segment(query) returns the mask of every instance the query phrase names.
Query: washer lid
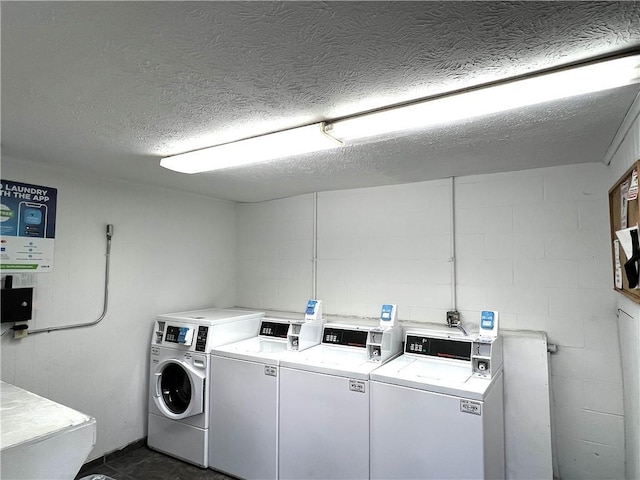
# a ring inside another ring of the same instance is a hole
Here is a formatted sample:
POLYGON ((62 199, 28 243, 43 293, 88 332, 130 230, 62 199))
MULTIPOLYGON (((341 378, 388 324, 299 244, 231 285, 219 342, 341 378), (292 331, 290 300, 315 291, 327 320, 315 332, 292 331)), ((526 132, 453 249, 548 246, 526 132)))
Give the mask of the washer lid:
POLYGON ((450 361, 434 358, 418 358, 407 355, 402 355, 371 373, 370 380, 382 383, 404 386, 426 391, 452 395, 479 400, 483 401, 498 375, 490 379, 472 376, 471 368, 468 362, 458 364, 450 361))
POLYGON ((201 324, 222 323, 232 322, 252 318, 264 316, 264 312, 230 309, 209 308, 207 309, 179 312, 158 315, 157 319, 163 321, 178 321, 201 324))
POLYGON ((268 339, 257 337, 253 337, 242 341, 214 348, 210 351, 214 360, 216 356, 252 361, 272 365, 279 365, 281 357, 287 353, 287 344, 286 339, 268 339))
POLYGON ((380 366, 380 363, 368 361, 366 348, 355 348, 336 346, 321 344, 300 352, 289 352, 281 358, 280 365, 285 367, 352 378, 367 380, 371 372, 380 366))

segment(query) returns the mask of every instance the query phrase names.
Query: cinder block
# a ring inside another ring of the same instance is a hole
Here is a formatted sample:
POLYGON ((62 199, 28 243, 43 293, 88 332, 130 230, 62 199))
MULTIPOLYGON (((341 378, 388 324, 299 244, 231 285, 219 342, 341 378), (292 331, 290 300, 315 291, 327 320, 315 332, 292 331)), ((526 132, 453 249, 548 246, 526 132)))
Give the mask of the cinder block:
POLYGON ((550 313, 552 316, 581 315, 587 317, 595 316, 606 317, 611 315, 615 310, 615 292, 611 289, 599 289, 573 288, 569 286, 565 286, 561 288, 554 288, 549 290, 549 299, 550 313))
POLYGON ((473 179, 477 178, 477 182, 460 182, 456 184, 456 204, 463 208, 478 206, 486 207, 509 206, 543 201, 543 178, 541 174, 535 175, 526 175, 519 172, 512 172, 483 178, 471 177, 473 179))
POLYGON ((513 231, 517 233, 523 233, 572 232, 578 230, 578 208, 576 204, 571 202, 551 202, 547 203, 535 203, 513 206, 513 231))
POLYGON ((601 186, 609 184, 608 172, 607 167, 602 164, 581 164, 559 167, 547 170, 544 174, 544 197, 545 201, 557 202, 555 201, 573 202, 596 198, 600 200, 606 201, 606 191, 601 186))
POLYGON ((513 269, 514 285, 521 288, 532 287, 565 287, 578 285, 578 262, 574 260, 532 259, 515 259, 513 262, 513 269))
POLYGON ((513 260, 509 259, 486 260, 480 259, 478 260, 469 260, 458 262, 456 267, 457 273, 456 278, 458 285, 463 286, 471 285, 493 287, 512 287, 514 284, 513 260))
POLYGON ((624 415, 623 400, 623 383, 584 381, 584 405, 586 409, 596 412, 618 415, 624 415))
POLYGON ((593 200, 589 201, 583 201, 578 203, 579 230, 583 232, 600 232, 604 229, 606 229, 608 233, 609 222, 608 218, 609 212, 607 199, 603 199, 602 201, 597 201, 593 200))

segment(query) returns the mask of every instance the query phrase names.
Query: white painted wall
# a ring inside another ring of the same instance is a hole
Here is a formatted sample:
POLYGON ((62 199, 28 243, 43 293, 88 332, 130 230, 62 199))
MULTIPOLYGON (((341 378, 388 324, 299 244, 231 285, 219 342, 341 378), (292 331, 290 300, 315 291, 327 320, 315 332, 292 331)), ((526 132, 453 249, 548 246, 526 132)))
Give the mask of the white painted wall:
POLYGON ((154 316, 159 313, 212 306, 229 307, 235 304, 236 272, 236 215, 234 203, 86 174, 48 168, 38 164, 2 157, 2 178, 58 188, 58 207, 54 272, 38 274, 33 328, 94 321, 102 311, 105 243, 105 225, 112 222, 115 230, 112 245, 109 313, 101 323, 93 327, 39 334, 16 342, 9 333, 1 338, 2 379, 97 418, 97 443, 90 460, 146 436, 149 340, 154 316))
POLYGON ((297 312, 303 312, 308 299, 312 297, 313 208, 314 202, 313 195, 304 195, 295 197, 253 204, 237 204, 238 218, 238 263, 237 305, 253 308, 297 312))
MULTIPOLYGON (((313 195, 308 195, 258 204, 239 205, 178 192, 49 168, 21 160, 2 158, 3 178, 59 188, 58 222, 54 273, 38 275, 37 308, 33 328, 94 320, 101 311, 105 223, 115 224, 112 264, 111 306, 108 317, 97 327, 37 335, 18 342, 2 337, 2 379, 97 417, 98 442, 91 459, 144 436, 146 425, 148 335, 156 313, 191 308, 238 305, 301 312, 312 289, 313 195)), ((466 324, 475 323, 481 308, 499 309, 504 328, 545 330, 560 352, 552 357, 555 427, 560 478, 622 478, 624 471, 624 432, 622 382, 615 316, 617 296, 610 286, 607 191, 612 181, 608 168, 591 164, 456 179, 458 307, 466 324)), ((398 302, 401 320, 444 322, 444 313, 451 305, 449 181, 435 181, 406 185, 321 193, 318 198, 318 297, 324 300, 327 313, 374 316, 383 302, 398 302)), ((627 443, 639 429, 627 425, 627 443)), ((626 401, 638 401, 626 391, 626 401)), ((630 311, 636 323, 640 314, 630 311)))
MULTIPOLYGON (((626 442, 626 479, 640 479, 640 310, 640 306, 622 295, 617 294, 617 306, 619 310, 618 322, 622 357, 622 366, 624 385, 625 434, 626 442)), ((623 138, 611 162, 609 186, 612 186, 636 160, 640 159, 640 97, 638 97, 630 110, 630 119, 635 115, 635 119, 630 125, 623 138)))
POLYGON ((607 191, 609 181, 606 167, 598 163, 460 179, 457 200, 458 215, 460 308, 477 318, 477 311, 487 304, 501 312, 502 325, 509 328, 542 330, 548 332, 549 342, 559 344, 558 353, 551 356, 551 375, 553 398, 553 428, 560 478, 621 478, 624 474, 624 437, 620 359, 615 312, 615 296, 611 288, 607 191))
POLYGON ((438 322, 443 320, 450 306, 451 288, 450 245, 451 241, 450 222, 449 181, 440 181, 383 187, 318 193, 318 298, 323 300, 326 313, 378 317, 382 303, 397 303, 403 319, 438 322))
MULTIPOLYGON (((616 297, 611 288, 607 191, 610 183, 608 169, 599 163, 501 174, 467 177, 456 179, 456 220, 458 307, 466 324, 476 323, 481 309, 498 309, 503 328, 547 331, 550 342, 560 345, 551 365, 558 463, 560 478, 620 478, 624 476, 624 430, 621 369, 616 320, 616 297)), ((445 180, 404 185, 318 193, 318 298, 323 300, 328 314, 377 316, 381 303, 398 303, 400 319, 425 322, 445 322, 445 313, 451 306, 449 182, 445 180)), ((312 219, 313 208, 306 198, 297 197, 264 204, 243 205, 238 211, 242 231, 252 231, 252 225, 259 223, 266 236, 286 242, 292 229, 298 239, 309 238, 309 252, 313 235, 298 231, 300 218, 312 219), (266 208, 273 217, 279 209, 279 222, 273 225, 261 219, 266 208)), ((247 307, 263 307, 265 286, 251 287, 252 278, 243 267, 238 272, 239 289, 247 307)), ((293 305, 298 312, 306 299, 307 269, 302 269, 299 280, 305 288, 278 289, 276 306, 293 305)), ((261 245, 241 243, 238 250, 239 266, 261 261, 261 245)), ((267 275, 260 280, 268 285, 278 280, 267 275)), ((300 266, 309 264, 302 257, 298 259, 300 266)))

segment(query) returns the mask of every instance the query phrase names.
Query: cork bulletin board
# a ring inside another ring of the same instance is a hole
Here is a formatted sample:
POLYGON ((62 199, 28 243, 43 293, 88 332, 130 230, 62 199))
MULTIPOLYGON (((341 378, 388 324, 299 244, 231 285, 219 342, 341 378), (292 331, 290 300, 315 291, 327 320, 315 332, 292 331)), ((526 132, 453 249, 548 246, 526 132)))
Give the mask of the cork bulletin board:
POLYGON ((613 185, 609 192, 609 204, 613 279, 614 289, 640 304, 640 232, 639 228, 640 216, 638 179, 640 174, 640 159, 613 185))

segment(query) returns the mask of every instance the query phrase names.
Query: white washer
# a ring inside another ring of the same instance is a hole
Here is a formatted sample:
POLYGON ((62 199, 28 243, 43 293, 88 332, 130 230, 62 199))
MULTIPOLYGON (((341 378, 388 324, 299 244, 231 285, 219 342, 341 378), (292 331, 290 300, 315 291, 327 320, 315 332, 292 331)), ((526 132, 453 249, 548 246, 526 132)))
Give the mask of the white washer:
POLYGON ((244 339, 256 335, 263 313, 226 309, 208 309, 160 315, 157 318, 151 341, 149 387, 148 447, 203 467, 208 467, 208 450, 210 349, 215 346, 244 339))
POLYGON ((370 388, 371 427, 370 435, 371 479, 499 479, 505 477, 502 351, 501 338, 454 336, 418 330, 406 332, 404 354, 371 373, 370 388))
POLYGON ((245 479, 278 479, 278 382, 280 358, 289 352, 297 353, 292 349, 299 345, 311 346, 319 343, 322 330, 322 320, 304 322, 282 319, 264 318, 261 323, 260 334, 256 337, 212 349, 211 362, 211 392, 210 403, 211 417, 210 424, 209 463, 211 468, 245 479))
POLYGON ((388 359, 400 353, 401 337, 401 328, 397 326, 383 328, 369 326, 325 324, 321 344, 294 355, 288 355, 281 359, 280 366, 279 443, 279 479, 335 479, 340 478, 369 479, 369 374, 388 359))

